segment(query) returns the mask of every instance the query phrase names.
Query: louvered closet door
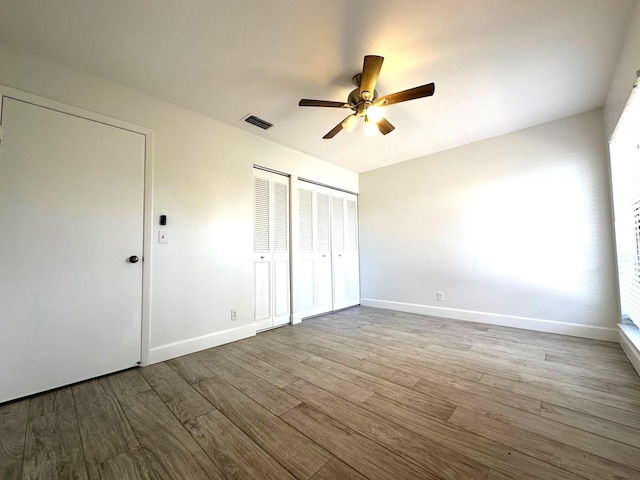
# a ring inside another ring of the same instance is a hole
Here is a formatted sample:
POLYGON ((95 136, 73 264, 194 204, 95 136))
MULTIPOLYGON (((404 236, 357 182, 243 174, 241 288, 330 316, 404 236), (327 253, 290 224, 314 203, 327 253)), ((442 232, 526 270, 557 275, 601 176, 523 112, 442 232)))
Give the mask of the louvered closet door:
POLYGON ((353 194, 332 190, 331 195, 331 225, 333 281, 333 309, 335 310, 359 304, 359 271, 358 248, 357 215, 357 197, 353 194))
POLYGON ((289 259, 289 177, 268 172, 254 168, 254 320, 257 331, 289 323, 290 312, 289 259))
POLYGON ((325 188, 320 187, 316 194, 316 214, 314 219, 316 227, 315 244, 316 279, 315 286, 315 314, 327 313, 333 309, 332 274, 331 249, 330 206, 330 190, 325 188))
POLYGON ((298 298, 298 310, 302 318, 332 311, 332 289, 330 235, 330 189, 301 181, 298 192, 299 198, 299 215, 300 241, 298 259, 298 276, 299 280, 297 292, 298 298))

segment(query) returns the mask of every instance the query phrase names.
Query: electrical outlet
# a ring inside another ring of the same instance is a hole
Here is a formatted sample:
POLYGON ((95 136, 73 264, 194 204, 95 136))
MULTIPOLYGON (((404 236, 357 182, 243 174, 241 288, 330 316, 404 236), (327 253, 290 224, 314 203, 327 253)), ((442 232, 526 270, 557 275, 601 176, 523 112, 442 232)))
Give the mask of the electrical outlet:
POLYGON ((440 302, 444 301, 444 293, 442 292, 437 292, 437 301, 441 301, 440 302))
POLYGON ((235 321, 239 319, 238 318, 237 309, 231 309, 231 321, 235 321))

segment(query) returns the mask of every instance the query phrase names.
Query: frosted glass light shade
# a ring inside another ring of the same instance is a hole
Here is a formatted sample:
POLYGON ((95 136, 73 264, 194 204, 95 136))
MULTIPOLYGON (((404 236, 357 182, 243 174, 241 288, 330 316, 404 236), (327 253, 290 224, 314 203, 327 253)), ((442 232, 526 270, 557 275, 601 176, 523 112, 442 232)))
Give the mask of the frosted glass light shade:
POLYGON ((353 132, 356 126, 357 122, 357 117, 354 115, 352 115, 348 117, 342 122, 342 126, 345 131, 349 133, 353 132))

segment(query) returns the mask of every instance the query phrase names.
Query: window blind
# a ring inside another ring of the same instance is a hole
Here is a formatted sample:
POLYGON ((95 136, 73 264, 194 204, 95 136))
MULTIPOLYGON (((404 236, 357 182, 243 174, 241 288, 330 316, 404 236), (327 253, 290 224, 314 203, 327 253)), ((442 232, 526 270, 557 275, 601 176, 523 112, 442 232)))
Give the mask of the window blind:
POLYGON ((610 144, 612 181, 614 201, 615 230, 621 305, 623 318, 628 318, 636 324, 640 324, 640 97, 637 81, 615 129, 610 144))

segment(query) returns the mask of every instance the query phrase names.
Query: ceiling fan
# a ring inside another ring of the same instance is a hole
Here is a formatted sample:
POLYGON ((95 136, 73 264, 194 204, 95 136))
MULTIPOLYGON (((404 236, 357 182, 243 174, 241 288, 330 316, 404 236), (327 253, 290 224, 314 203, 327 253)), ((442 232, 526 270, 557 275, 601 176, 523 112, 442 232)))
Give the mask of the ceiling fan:
POLYGON ((354 111, 325 135, 322 139, 331 139, 343 129, 348 132, 353 132, 357 123, 358 117, 364 117, 366 132, 373 131, 377 128, 384 136, 396 128, 383 116, 383 111, 381 107, 406 101, 433 95, 435 90, 435 84, 431 83, 379 97, 375 87, 384 59, 383 57, 374 55, 366 55, 364 61, 362 73, 356 74, 352 79, 357 88, 350 93, 346 102, 303 99, 299 100, 299 106, 327 107, 332 108, 348 108, 354 111))

